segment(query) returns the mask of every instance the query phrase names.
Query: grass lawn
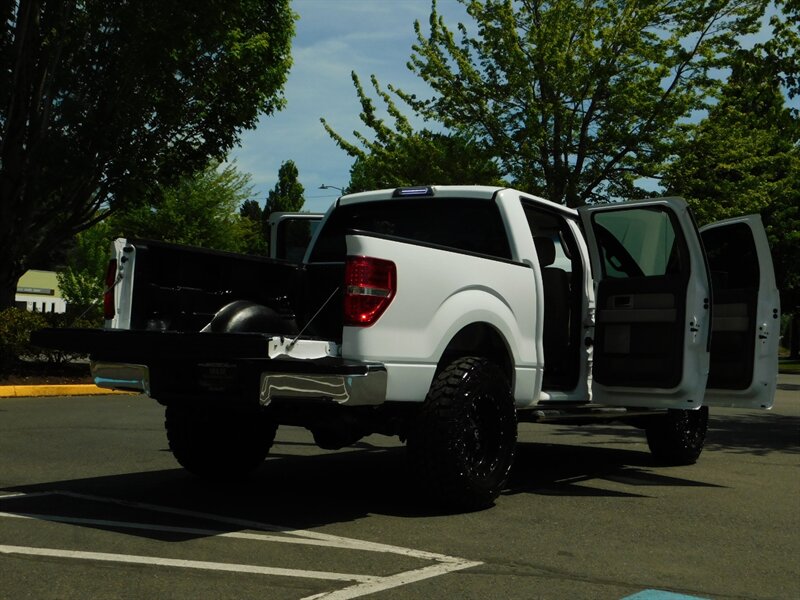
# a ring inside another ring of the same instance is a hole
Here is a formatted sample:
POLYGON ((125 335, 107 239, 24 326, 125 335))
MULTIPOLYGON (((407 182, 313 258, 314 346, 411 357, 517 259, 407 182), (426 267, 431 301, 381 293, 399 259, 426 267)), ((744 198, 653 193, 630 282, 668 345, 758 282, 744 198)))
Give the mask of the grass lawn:
POLYGON ((779 362, 779 373, 789 374, 800 375, 800 360, 780 359, 779 362))

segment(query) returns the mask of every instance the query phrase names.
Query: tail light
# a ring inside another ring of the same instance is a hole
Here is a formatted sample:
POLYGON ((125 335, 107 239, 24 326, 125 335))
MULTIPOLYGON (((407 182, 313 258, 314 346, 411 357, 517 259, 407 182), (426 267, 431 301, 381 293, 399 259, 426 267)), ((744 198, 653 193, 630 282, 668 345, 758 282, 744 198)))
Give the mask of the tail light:
POLYGON ((114 289, 117 276, 117 259, 113 259, 109 261, 106 272, 105 281, 104 304, 104 316, 106 320, 110 320, 114 318, 116 313, 115 300, 115 294, 114 289))
POLYGON ((396 268, 394 262, 374 258, 359 256, 349 256, 346 262, 345 276, 344 321, 345 325, 366 327, 375 323, 389 306, 396 293, 396 268))

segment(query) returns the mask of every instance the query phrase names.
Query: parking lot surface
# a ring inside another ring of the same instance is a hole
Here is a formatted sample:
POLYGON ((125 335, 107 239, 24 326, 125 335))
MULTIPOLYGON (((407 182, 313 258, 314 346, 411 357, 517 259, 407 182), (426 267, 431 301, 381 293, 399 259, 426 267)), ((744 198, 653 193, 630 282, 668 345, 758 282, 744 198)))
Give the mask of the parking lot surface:
POLYGON ((800 598, 800 385, 783 385, 774 411, 713 410, 707 447, 696 466, 663 468, 652 464, 642 433, 630 428, 521 425, 517 460, 508 489, 491 509, 467 514, 444 514, 431 510, 407 469, 400 442, 377 435, 338 453, 318 450, 305 430, 281 427, 271 456, 251 479, 237 484, 206 484, 178 468, 166 447, 162 407, 142 396, 0 398, 0 598, 377 598, 579 598, 655 600, 665 598, 800 598))

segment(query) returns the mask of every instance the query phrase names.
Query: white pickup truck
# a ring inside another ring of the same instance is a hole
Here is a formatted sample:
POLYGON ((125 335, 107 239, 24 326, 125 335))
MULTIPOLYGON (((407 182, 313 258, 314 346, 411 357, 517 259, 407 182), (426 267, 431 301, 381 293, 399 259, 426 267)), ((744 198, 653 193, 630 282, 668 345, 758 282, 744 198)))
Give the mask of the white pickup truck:
POLYGON ((166 427, 171 449, 182 466, 202 476, 223 477, 250 472, 265 459, 279 424, 306 426, 322 448, 341 448, 375 432, 406 440, 413 471, 429 497, 456 508, 489 506, 502 490, 513 461, 518 422, 627 423, 643 429, 656 461, 687 464, 696 461, 704 444, 710 406, 771 407, 776 384, 779 302, 765 233, 758 216, 735 218, 698 230, 683 200, 664 198, 571 209, 514 189, 472 185, 391 189, 343 196, 334 203, 316 230, 302 262, 251 257, 132 239, 115 241, 106 297, 107 327, 101 330, 44 330, 34 335, 36 343, 90 353, 97 386, 143 391, 166 406, 166 427))

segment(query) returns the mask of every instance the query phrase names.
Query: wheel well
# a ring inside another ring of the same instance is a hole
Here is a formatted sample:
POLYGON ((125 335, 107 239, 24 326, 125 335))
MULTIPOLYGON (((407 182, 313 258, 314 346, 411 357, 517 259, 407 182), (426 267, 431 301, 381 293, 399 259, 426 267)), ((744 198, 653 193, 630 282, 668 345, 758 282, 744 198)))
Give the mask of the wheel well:
POLYGON ((282 314, 270 307, 244 300, 237 300, 229 303, 217 311, 209 325, 209 331, 217 333, 250 332, 266 333, 280 335, 293 335, 297 333, 298 329, 293 316, 282 314))
POLYGON ((442 356, 437 367, 437 374, 455 360, 460 357, 467 356, 476 356, 485 358, 492 361, 500 367, 513 386, 514 375, 513 364, 510 351, 504 338, 493 326, 487 323, 473 323, 460 330, 449 343, 442 356))

